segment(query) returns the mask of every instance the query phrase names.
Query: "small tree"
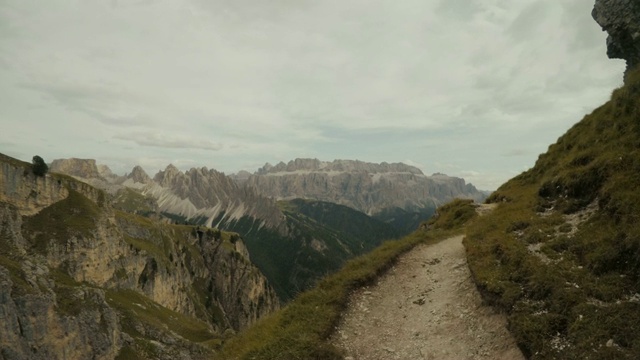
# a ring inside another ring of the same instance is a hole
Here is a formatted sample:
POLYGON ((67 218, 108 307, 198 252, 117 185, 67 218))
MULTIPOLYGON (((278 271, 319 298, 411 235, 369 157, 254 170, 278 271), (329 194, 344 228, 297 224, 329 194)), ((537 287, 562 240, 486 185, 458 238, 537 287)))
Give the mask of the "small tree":
POLYGON ((45 175, 48 171, 48 166, 45 162, 40 156, 37 155, 32 158, 32 170, 35 175, 38 176, 44 177, 45 175))

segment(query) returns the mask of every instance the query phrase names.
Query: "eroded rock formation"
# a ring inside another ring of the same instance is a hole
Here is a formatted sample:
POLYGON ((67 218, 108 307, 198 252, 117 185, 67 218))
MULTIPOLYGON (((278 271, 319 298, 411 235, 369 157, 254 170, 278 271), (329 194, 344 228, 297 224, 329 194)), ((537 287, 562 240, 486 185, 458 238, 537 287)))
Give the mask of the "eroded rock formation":
POLYGON ((640 63, 640 1, 636 0, 596 0, 592 13, 594 20, 608 33, 607 44, 607 55, 611 58, 626 59, 627 67, 626 74, 640 63))
POLYGON ((52 173, 40 178, 32 175, 29 164, 0 155, 0 358, 23 359, 82 358, 111 359, 136 353, 145 358, 208 358, 210 354, 202 342, 220 337, 228 328, 235 331, 245 328, 279 306, 276 294, 260 271, 251 262, 246 248, 240 236, 204 227, 165 224, 113 209, 107 194, 85 183, 52 173))
POLYGON ((400 163, 384 163, 379 164, 348 160, 336 160, 332 162, 324 162, 317 159, 296 159, 286 164, 282 162, 274 166, 267 164, 247 180, 246 185, 252 187, 259 193, 277 199, 306 198, 332 202, 351 207, 370 215, 375 215, 387 209, 397 208, 411 211, 427 207, 433 207, 451 200, 456 197, 461 197, 482 200, 486 196, 462 179, 439 174, 432 176, 426 176, 418 168, 400 163))

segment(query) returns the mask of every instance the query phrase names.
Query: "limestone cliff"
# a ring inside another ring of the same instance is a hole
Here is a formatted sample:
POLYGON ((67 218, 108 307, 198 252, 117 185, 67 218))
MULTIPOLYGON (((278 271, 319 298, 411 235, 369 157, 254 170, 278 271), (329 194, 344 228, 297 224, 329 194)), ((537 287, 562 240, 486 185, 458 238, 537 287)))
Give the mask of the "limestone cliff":
POLYGON ((203 358, 211 356, 211 348, 227 329, 241 330, 278 307, 277 296, 259 270, 251 264, 247 251, 240 236, 204 227, 168 225, 114 209, 105 192, 66 176, 51 173, 40 179, 31 174, 30 165, 1 155, 0 163, 0 358, 23 359, 90 358, 111 359, 119 354, 126 358, 137 354, 145 358, 203 358))
POLYGON ((98 178, 102 177, 95 160, 93 159, 85 159, 71 158, 69 159, 56 159, 51 163, 50 170, 52 172, 61 173, 76 177, 89 178, 98 178))
POLYGON ((267 198, 259 195, 252 189, 240 186, 223 173, 203 167, 199 169, 193 168, 185 172, 180 172, 174 165, 170 165, 165 169, 154 176, 153 183, 143 188, 143 194, 152 196, 157 199, 161 211, 180 215, 186 218, 200 218, 209 226, 216 226, 222 221, 226 222, 239 219, 246 216, 259 220, 262 226, 277 229, 283 225, 283 215, 274 202, 267 198), (213 223, 214 219, 218 222, 213 223))
POLYGON ((627 66, 626 74, 640 63, 640 2, 636 0, 596 0, 592 13, 594 20, 608 33, 607 44, 607 54, 609 58, 616 58, 626 60, 627 66))
POLYGON ((317 159, 296 159, 286 164, 282 162, 274 166, 267 164, 246 181, 247 186, 264 195, 278 199, 307 198, 333 202, 354 208, 370 215, 375 215, 387 209, 396 208, 407 210, 414 210, 426 207, 434 207, 457 197, 469 198, 477 200, 483 200, 485 195, 459 178, 449 177, 445 175, 425 176, 418 168, 400 163, 384 163, 378 164, 348 160, 336 160, 332 162, 324 162, 317 159))

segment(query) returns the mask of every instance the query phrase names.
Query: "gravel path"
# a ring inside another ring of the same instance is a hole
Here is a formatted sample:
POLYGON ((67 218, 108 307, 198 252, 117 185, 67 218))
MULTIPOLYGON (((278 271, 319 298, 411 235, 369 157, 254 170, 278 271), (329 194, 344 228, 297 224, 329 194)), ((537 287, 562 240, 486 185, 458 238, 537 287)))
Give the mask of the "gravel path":
POLYGON ((333 344, 346 351, 346 360, 417 359, 422 360, 443 359, 462 360, 467 359, 524 360, 523 356, 506 328, 506 318, 483 305, 480 296, 471 280, 461 236, 456 236, 433 245, 420 246, 401 257, 395 266, 373 286, 359 290, 352 295, 351 303, 332 339, 333 344))

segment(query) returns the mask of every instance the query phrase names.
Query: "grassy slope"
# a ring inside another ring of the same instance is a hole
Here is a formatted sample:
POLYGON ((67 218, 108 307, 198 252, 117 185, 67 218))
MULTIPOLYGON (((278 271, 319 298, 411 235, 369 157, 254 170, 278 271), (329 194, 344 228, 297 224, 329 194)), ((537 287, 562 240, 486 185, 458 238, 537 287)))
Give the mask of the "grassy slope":
POLYGON ((429 231, 420 230, 400 240, 386 242, 368 254, 351 260, 339 271, 325 278, 314 288, 298 296, 282 310, 264 319, 255 326, 240 334, 226 344, 221 355, 223 359, 280 359, 285 360, 306 359, 342 359, 340 352, 325 341, 331 334, 342 312, 347 305, 350 292, 356 288, 370 283, 391 266, 398 256, 419 244, 436 242, 461 231, 461 219, 471 220, 475 213, 470 201, 457 201, 452 205, 443 209, 439 217, 430 221, 429 231), (460 226, 454 226, 449 222, 453 219, 459 221, 460 226))
POLYGON ((510 328, 526 355, 533 359, 640 359, 640 302, 633 296, 640 292, 640 145, 640 72, 636 71, 629 78, 626 85, 612 94, 612 99, 576 124, 540 157, 533 168, 506 183, 489 198, 487 202, 499 202, 500 206, 492 213, 470 227, 465 240, 470 268, 485 298, 509 313, 510 328), (581 219, 579 224, 571 223, 572 217, 581 219))

